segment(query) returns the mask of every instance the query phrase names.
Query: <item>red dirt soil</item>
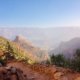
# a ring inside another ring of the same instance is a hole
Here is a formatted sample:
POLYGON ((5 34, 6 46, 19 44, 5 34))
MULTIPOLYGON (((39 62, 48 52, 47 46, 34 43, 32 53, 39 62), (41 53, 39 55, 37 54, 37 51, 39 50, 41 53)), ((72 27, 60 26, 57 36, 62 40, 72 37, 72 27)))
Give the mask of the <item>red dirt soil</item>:
POLYGON ((23 71, 23 74, 21 75, 26 75, 27 77, 28 78, 24 80, 80 80, 80 73, 78 73, 71 71, 71 70, 58 67, 54 66, 50 66, 42 65, 38 64, 32 65, 25 64, 21 62, 10 62, 12 63, 8 63, 7 66, 10 67, 14 67, 23 71))

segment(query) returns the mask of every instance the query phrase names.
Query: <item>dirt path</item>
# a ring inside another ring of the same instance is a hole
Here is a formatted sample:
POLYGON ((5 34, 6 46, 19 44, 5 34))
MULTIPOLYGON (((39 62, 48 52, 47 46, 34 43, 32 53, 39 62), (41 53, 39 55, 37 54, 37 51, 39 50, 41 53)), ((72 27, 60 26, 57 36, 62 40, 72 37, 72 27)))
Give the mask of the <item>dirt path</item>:
POLYGON ((12 67, 12 66, 17 68, 23 71, 23 75, 26 75, 29 80, 76 80, 80 80, 80 79, 79 76, 80 78, 80 73, 77 73, 71 72, 67 70, 62 68, 62 69, 54 67, 48 67, 41 65, 36 65, 32 66, 23 64, 25 63, 17 62, 13 62, 11 63, 10 63, 6 66, 12 67), (78 78, 79 79, 77 79, 77 78, 78 78))
POLYGON ((23 74, 27 76, 29 78, 27 79, 33 80, 31 79, 36 80, 50 80, 48 76, 45 76, 43 73, 42 75, 37 72, 34 71, 25 65, 26 64, 14 62, 12 63, 10 63, 6 66, 11 67, 15 67, 23 71, 23 74))

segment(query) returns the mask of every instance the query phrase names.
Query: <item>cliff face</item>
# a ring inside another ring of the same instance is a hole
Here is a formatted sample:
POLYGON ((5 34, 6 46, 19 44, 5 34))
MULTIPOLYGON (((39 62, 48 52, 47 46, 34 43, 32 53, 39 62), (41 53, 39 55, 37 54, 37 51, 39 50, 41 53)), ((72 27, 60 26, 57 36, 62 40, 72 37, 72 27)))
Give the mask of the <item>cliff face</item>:
POLYGON ((52 53, 57 54, 62 54, 67 58, 72 58, 77 49, 80 49, 80 38, 75 38, 71 39, 72 40, 62 42, 58 47, 53 50, 50 51, 51 54, 54 54, 52 53))
POLYGON ((27 51, 32 55, 34 56, 32 57, 36 56, 37 61, 43 61, 49 59, 49 57, 47 51, 41 49, 32 44, 31 42, 24 37, 22 36, 17 36, 15 40, 13 41, 16 43, 22 48, 26 51, 27 51))

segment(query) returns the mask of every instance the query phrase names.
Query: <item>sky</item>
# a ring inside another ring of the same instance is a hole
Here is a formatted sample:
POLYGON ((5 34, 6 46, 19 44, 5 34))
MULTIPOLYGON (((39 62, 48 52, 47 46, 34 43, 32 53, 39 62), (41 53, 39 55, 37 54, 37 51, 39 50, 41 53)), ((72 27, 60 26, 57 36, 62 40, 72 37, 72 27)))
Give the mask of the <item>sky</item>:
POLYGON ((71 27, 69 26, 74 27, 80 27, 80 0, 0 0, 0 27, 63 27, 61 26, 66 27, 71 27))

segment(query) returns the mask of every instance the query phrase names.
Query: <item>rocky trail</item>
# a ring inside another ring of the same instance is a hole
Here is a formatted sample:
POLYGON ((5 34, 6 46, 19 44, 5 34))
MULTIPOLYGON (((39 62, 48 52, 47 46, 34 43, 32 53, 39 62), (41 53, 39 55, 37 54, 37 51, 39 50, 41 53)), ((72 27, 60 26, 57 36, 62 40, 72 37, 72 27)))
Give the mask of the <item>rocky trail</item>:
POLYGON ((80 80, 80 73, 74 72, 68 69, 66 69, 54 66, 41 65, 39 64, 31 65, 25 64, 21 62, 10 62, 12 63, 8 63, 7 66, 2 67, 1 65, 0 70, 0 80, 80 80))

